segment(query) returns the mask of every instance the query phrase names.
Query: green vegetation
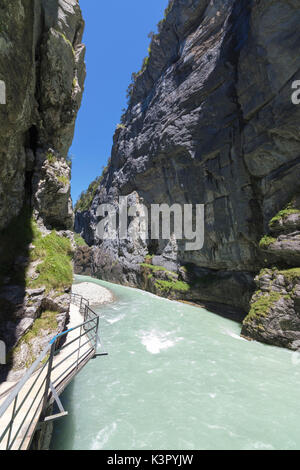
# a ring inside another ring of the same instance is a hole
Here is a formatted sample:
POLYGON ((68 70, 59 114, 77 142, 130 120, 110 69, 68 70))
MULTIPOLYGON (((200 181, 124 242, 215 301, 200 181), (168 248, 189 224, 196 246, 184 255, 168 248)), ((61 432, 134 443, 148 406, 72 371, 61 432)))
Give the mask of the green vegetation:
POLYGON ((118 125, 117 123, 117 129, 126 129, 126 127, 123 123, 119 123, 118 125))
POLYGON ((36 319, 33 325, 29 331, 24 335, 21 341, 27 343, 28 343, 35 338, 41 335, 41 331, 54 331, 58 328, 58 323, 56 318, 59 313, 55 311, 46 311, 42 313, 41 317, 36 319))
POLYGON ((62 175, 57 178, 59 182, 63 184, 64 185, 68 185, 69 183, 69 179, 65 176, 62 175))
POLYGON ((76 212, 83 212, 89 210, 98 188, 100 184, 103 180, 107 173, 110 165, 111 163, 111 158, 109 158, 108 161, 107 166, 103 167, 102 170, 102 175, 96 178, 89 186, 87 190, 82 192, 78 200, 75 205, 74 210, 76 212))
POLYGON ((87 246, 86 242, 85 241, 79 234, 75 233, 74 234, 74 238, 75 242, 78 247, 83 246, 87 246))
POLYGON ((52 164, 56 163, 57 162, 57 158, 53 153, 49 152, 46 155, 46 157, 49 163, 52 164))
POLYGON ((21 339, 18 343, 16 347, 9 352, 8 361, 11 362, 15 354, 18 355, 23 344, 27 344, 29 348, 29 354, 26 361, 26 368, 30 367, 36 358, 36 355, 33 350, 33 346, 34 342, 37 337, 41 337, 43 332, 50 334, 55 332, 58 326, 57 318, 58 312, 54 311, 45 311, 39 318, 35 320, 32 326, 28 331, 21 339))
POLYGON ((159 32, 161 31, 164 24, 166 20, 167 16, 171 10, 172 6, 173 8, 174 0, 169 0, 169 3, 167 7, 164 12, 164 18, 157 24, 159 32))
MULTIPOLYGON (((212 273, 209 273, 200 277, 194 277, 187 282, 178 280, 178 275, 174 272, 170 271, 164 267, 160 266, 155 266, 151 264, 152 260, 152 256, 148 255, 145 259, 145 263, 141 263, 141 267, 145 269, 145 274, 148 274, 148 280, 155 276, 156 273, 163 272, 168 276, 168 280, 163 280, 157 279, 155 282, 155 286, 162 291, 166 293, 171 293, 172 290, 186 292, 192 289, 203 288, 207 288, 211 284, 217 280, 217 276, 212 273)), ((189 265, 187 265, 180 268, 187 273, 193 274, 192 267, 189 265)))
POLYGON ((267 317, 270 312, 272 306, 278 301, 283 295, 277 292, 271 292, 262 295, 258 300, 251 305, 251 308, 249 313, 245 319, 243 324, 249 324, 252 320, 267 317))
POLYGON ((163 280, 158 280, 155 282, 155 286, 163 292, 168 293, 172 292, 173 291, 186 292, 190 290, 190 286, 188 283, 181 281, 177 280, 171 281, 172 280, 167 281, 163 280))
POLYGON ((73 273, 71 260, 73 255, 70 240, 65 237, 61 237, 54 231, 45 237, 43 238, 34 221, 33 226, 33 242, 34 247, 30 254, 31 261, 42 260, 36 269, 39 274, 38 278, 32 281, 27 281, 31 288, 45 286, 47 292, 53 289, 62 289, 71 285, 73 278, 73 273))
POLYGON ((170 273, 171 274, 175 274, 165 268, 161 266, 155 266, 151 264, 143 263, 141 263, 141 266, 152 270, 154 272, 161 271, 165 271, 170 273))
POLYGON ((82 192, 78 200, 75 205, 74 210, 76 212, 81 212, 89 210, 89 209, 94 198, 97 190, 101 181, 101 177, 97 177, 89 186, 87 190, 82 192))
POLYGON ((75 55, 75 51, 73 46, 70 40, 68 39, 67 38, 64 33, 61 32, 57 30, 54 30, 62 37, 66 44, 68 44, 72 50, 74 57, 75 55))
POLYGON ((147 278, 150 279, 154 277, 155 273, 162 272, 166 273, 169 280, 163 280, 157 279, 154 284, 156 288, 163 292, 167 294, 172 293, 172 291, 186 292, 190 290, 190 286, 188 283, 178 280, 176 273, 168 270, 164 267, 160 266, 155 266, 151 264, 143 263, 142 262, 141 267, 148 270, 148 274, 146 270, 147 278))
POLYGON ((293 268, 285 270, 278 271, 278 274, 282 274, 288 281, 292 281, 299 280, 300 278, 300 269, 299 267, 297 268, 293 268))
POLYGON ((269 224, 269 226, 271 229, 275 227, 277 222, 281 219, 283 219, 283 220, 292 214, 299 214, 300 216, 300 211, 296 209, 285 209, 281 211, 276 215, 276 216, 272 218, 269 224))
POLYGON ((259 245, 259 246, 261 249, 265 249, 268 248, 269 245, 277 241, 276 240, 276 239, 272 237, 266 235, 260 240, 259 245))
MULTIPOLYGON (((148 68, 152 52, 152 48, 153 42, 157 39, 158 35, 152 32, 150 32, 148 36, 151 40, 150 46, 148 48, 148 55, 144 58, 141 69, 136 73, 132 73, 131 80, 131 82, 127 90, 127 98, 129 102, 131 97, 132 96, 136 81, 147 69, 148 68)), ((174 0, 169 0, 169 3, 164 13, 164 18, 159 22, 157 26, 158 28, 158 32, 160 33, 168 15, 172 8, 174 3, 174 0)))
POLYGON ((6 277, 10 277, 10 282, 26 287, 36 287, 45 286, 47 291, 58 288, 62 289, 72 284, 73 274, 71 261, 73 256, 70 240, 65 237, 60 237, 54 230, 47 236, 43 237, 28 207, 24 207, 19 216, 13 219, 6 230, 0 233, 0 286, 6 277), (29 262, 41 260, 41 262, 36 269, 40 276, 34 280, 27 279, 26 272, 29 262), (16 266, 16 259, 21 257, 22 264, 16 266), (31 243, 33 249, 29 249, 31 243))
POLYGON ((277 268, 273 267, 271 268, 265 268, 261 270, 257 276, 259 280, 264 276, 268 274, 271 270, 271 272, 273 271, 277 271, 277 268))
POLYGON ((132 73, 131 78, 131 82, 128 87, 127 90, 127 100, 129 101, 132 95, 135 85, 136 81, 138 78, 140 76, 145 72, 149 64, 151 53, 151 44, 148 49, 148 56, 146 56, 143 60, 142 66, 140 70, 136 73, 132 73))
POLYGON ((148 48, 148 53, 149 55, 145 57, 142 64, 141 73, 144 72, 147 68, 148 67, 151 53, 151 47, 148 48))
POLYGON ((296 207, 295 209, 295 202, 293 199, 285 208, 277 213, 276 216, 273 217, 269 223, 269 225, 270 229, 274 228, 279 220, 283 219, 283 220, 292 214, 299 214, 300 216, 300 209, 299 211, 296 207))

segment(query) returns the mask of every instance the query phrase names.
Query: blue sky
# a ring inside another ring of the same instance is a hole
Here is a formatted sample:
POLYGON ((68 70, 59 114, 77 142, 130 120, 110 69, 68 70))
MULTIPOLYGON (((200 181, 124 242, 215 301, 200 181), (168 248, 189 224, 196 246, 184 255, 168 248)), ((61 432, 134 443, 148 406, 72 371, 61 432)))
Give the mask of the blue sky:
POLYGON ((84 38, 87 49, 86 55, 87 75, 83 100, 77 119, 74 141, 69 153, 73 155, 72 184, 72 196, 74 204, 81 192, 87 188, 91 181, 101 174, 102 168, 106 164, 111 152, 113 134, 122 114, 122 109, 126 107, 126 90, 131 80, 131 73, 140 70, 143 59, 146 55, 150 40, 147 36, 150 31, 157 31, 156 25, 163 17, 164 10, 168 4, 168 0, 115 0, 111 2, 100 0, 80 0, 80 4, 86 24, 84 38))

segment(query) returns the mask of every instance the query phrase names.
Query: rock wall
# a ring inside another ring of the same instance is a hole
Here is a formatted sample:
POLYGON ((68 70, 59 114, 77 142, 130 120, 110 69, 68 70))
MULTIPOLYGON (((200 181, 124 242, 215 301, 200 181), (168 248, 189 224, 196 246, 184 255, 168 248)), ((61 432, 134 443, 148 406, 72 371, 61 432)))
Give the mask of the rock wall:
MULTIPOLYGON (((65 228, 72 228, 72 216, 69 181, 64 191, 59 192, 59 169, 57 175, 47 176, 47 169, 42 162, 51 153, 55 153, 59 159, 65 160, 72 141, 76 116, 80 105, 85 75, 84 56, 85 50, 81 42, 84 24, 77 0, 18 0, 14 2, 2 0, 0 10, 0 79, 6 83, 6 105, 0 105, 1 132, 0 137, 0 229, 4 228, 19 212, 24 203, 26 191, 32 195, 34 206, 42 217, 45 224, 56 228, 55 222, 65 228), (55 221, 46 212, 53 209, 46 207, 54 203, 58 208, 55 221), (43 180, 54 179, 53 184, 46 189, 43 180), (48 193, 55 191, 59 193, 53 198, 48 193)), ((69 176, 65 168, 62 172, 69 176)))
MULTIPOLYGON (((41 336, 34 339, 33 344, 22 344, 16 348, 23 336, 46 311, 56 312, 57 332, 63 331, 68 320, 71 281, 69 269, 66 279, 60 279, 60 287, 39 285, 39 276, 47 277, 47 264, 43 257, 56 255, 54 246, 63 247, 67 256, 69 252, 68 243, 60 243, 60 239, 70 238, 70 248, 74 241, 72 233, 74 218, 70 193, 71 163, 68 158, 68 151, 72 142, 76 117, 81 101, 85 77, 85 66, 84 62, 85 48, 81 41, 84 25, 78 0, 1 0, 0 11, 0 80, 6 84, 6 104, 0 104, 0 306, 0 337, 14 354, 7 367, 1 367, 0 380, 6 380, 11 364, 21 372, 30 362, 28 346, 32 349, 31 353, 38 354, 54 331, 41 331, 41 336), (52 229, 57 232, 51 235, 52 229)), ((10 371, 9 380, 16 379, 17 375, 10 371)))
POLYGON ((293 198, 288 207, 281 211, 270 221, 269 226, 270 235, 262 238, 260 246, 265 266, 255 278, 257 289, 250 302, 250 312, 244 320, 242 331, 243 336, 279 346, 287 347, 294 350, 300 349, 300 198, 299 194, 293 198))
POLYGON ((124 284, 145 287, 168 297, 175 284, 176 295, 190 300, 220 303, 235 307, 245 315, 249 310, 249 303, 255 289, 254 276, 266 265, 259 244, 260 238, 269 232, 268 224, 271 218, 289 203, 299 188, 300 152, 299 128, 300 106, 293 105, 291 99, 293 81, 300 77, 298 53, 300 42, 299 21, 300 17, 299 0, 284 1, 278 0, 175 0, 170 2, 166 17, 160 24, 160 33, 153 38, 149 57, 131 87, 129 107, 115 133, 109 170, 100 185, 89 211, 76 214, 76 229, 93 248, 93 272, 96 276, 124 284), (129 205, 140 202, 148 207, 154 203, 205 204, 205 245, 200 251, 186 251, 184 241, 172 242, 162 240, 155 244, 138 240, 116 240, 103 242, 97 238, 95 229, 97 221, 96 212, 100 203, 107 202, 117 205, 118 196, 128 196, 129 205), (177 276, 177 280, 163 278, 152 268, 150 287, 145 281, 143 264, 163 267, 177 276))

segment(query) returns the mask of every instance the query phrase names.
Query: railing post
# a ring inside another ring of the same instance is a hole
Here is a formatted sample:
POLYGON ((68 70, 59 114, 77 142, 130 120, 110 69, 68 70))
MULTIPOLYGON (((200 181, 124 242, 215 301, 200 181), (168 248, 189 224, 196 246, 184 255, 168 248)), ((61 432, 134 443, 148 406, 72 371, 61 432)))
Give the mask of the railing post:
POLYGON ((81 326, 80 329, 79 347, 78 350, 77 359, 76 370, 78 370, 79 361, 80 355, 81 344, 82 332, 83 326, 81 326))
POLYGON ((95 347, 94 345, 95 354, 96 356, 97 350, 98 337, 99 323, 99 316, 97 316, 96 330, 95 337, 95 347))
POLYGON ((9 446, 12 432, 12 428, 14 423, 15 413, 17 402, 18 394, 15 398, 12 413, 11 422, 9 430, 9 433, 7 441, 6 450, 9 450, 10 448, 9 446))
POLYGON ((51 374, 52 370, 54 356, 55 350, 55 340, 51 346, 50 355, 48 361, 47 377, 46 378, 45 388, 43 401, 42 408, 42 416, 44 416, 44 413, 47 407, 49 389, 50 389, 51 374))

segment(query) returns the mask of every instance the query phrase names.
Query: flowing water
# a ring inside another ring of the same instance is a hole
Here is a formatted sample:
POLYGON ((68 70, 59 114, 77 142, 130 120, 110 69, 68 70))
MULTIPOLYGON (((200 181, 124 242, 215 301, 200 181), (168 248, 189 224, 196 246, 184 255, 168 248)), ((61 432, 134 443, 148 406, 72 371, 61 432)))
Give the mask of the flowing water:
POLYGON ((213 314, 203 309, 163 299, 142 291, 123 287, 77 275, 77 281, 90 281, 109 288, 116 295, 116 302, 96 309, 101 316, 101 334, 104 346, 110 355, 92 360, 80 373, 64 393, 62 400, 70 415, 56 423, 52 443, 52 449, 95 449, 118 450, 163 449, 167 450, 222 449, 300 449, 300 419, 299 400, 300 378, 300 361, 297 355, 289 351, 243 340, 239 337, 240 325, 213 314))

